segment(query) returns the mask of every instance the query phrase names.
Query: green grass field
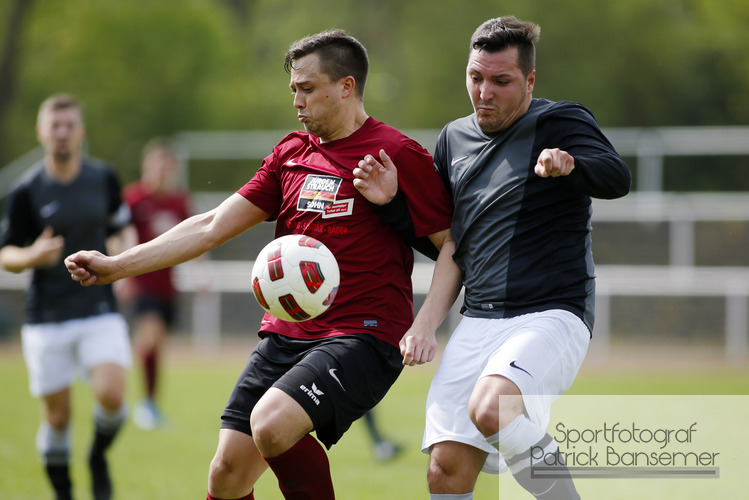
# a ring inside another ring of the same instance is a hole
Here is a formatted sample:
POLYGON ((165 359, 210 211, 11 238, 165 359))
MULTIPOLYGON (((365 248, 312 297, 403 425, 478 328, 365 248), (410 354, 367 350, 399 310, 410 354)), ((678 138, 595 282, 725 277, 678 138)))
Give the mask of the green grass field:
MULTIPOLYGON (((117 500, 205 498, 207 468, 216 447, 220 412, 253 344, 249 341, 217 353, 198 353, 186 347, 172 349, 167 357, 163 377, 162 406, 170 421, 167 428, 149 432, 141 431, 131 424, 126 425, 110 453, 117 500)), ((337 498, 363 500, 427 498, 425 475, 427 459, 420 451, 425 396, 435 365, 407 369, 378 409, 377 417, 387 436, 405 445, 406 450, 394 461, 382 464, 374 459, 363 422, 356 423, 330 454, 337 498)), ((660 355, 652 352, 641 358, 635 357, 588 359, 570 393, 575 395, 596 394, 677 394, 690 395, 713 394, 749 394, 749 369, 746 363, 722 363, 720 356, 689 355, 681 357, 670 350, 660 355), (652 363, 652 359, 668 360, 664 363, 652 363)), ((0 419, 0 498, 26 500, 52 498, 36 453, 34 441, 39 418, 39 404, 28 395, 26 372, 18 345, 0 345, 0 385, 2 392, 0 419)), ((85 457, 91 433, 91 397, 87 385, 74 385, 74 443, 72 467, 76 499, 90 498, 85 457)), ((670 480, 645 479, 626 482, 594 480, 577 483, 584 498, 676 498, 669 494, 675 484, 670 480), (634 497, 628 487, 643 480, 645 489, 634 497)), ((476 500, 528 498, 508 475, 494 476, 482 474, 476 489, 476 500)), ((266 473, 256 488, 256 499, 282 500, 272 474, 266 473)), ((129 402, 133 404, 138 400, 137 373, 132 373, 129 387, 129 402)), ((728 479, 707 484, 727 484, 728 479)), ((749 408, 743 407, 744 416, 749 415, 749 408)))

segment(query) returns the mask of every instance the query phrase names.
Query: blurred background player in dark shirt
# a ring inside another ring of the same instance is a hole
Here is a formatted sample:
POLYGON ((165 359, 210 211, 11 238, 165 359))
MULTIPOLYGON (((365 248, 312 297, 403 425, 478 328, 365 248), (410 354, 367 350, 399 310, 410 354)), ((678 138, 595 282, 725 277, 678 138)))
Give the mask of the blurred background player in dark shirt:
POLYGON ((81 155, 86 132, 81 105, 73 95, 57 94, 46 99, 40 106, 37 122, 37 137, 44 150, 44 158, 15 185, 7 201, 0 231, 0 265, 8 271, 19 273, 30 270, 33 276, 26 296, 26 312, 21 334, 31 394, 41 400, 42 419, 37 436, 37 447, 57 500, 72 499, 72 487, 69 467, 72 444, 71 418, 72 410, 71 387, 78 373, 87 379, 95 398, 94 437, 88 456, 94 500, 109 500, 113 492, 105 454, 126 419, 127 411, 124 401, 126 374, 132 360, 126 321, 119 313, 111 286, 83 288, 72 282, 62 259, 72 251, 89 248, 114 254, 134 244, 135 236, 127 206, 121 199, 121 185, 113 169, 99 161, 81 155))

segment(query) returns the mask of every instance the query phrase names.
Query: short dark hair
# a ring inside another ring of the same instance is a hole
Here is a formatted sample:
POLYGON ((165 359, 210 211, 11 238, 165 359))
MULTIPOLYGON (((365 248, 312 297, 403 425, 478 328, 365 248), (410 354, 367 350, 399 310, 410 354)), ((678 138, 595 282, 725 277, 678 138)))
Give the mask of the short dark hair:
POLYGON ((293 43, 286 54, 284 68, 290 74, 294 61, 313 53, 319 53, 322 71, 333 81, 337 81, 347 76, 351 76, 355 79, 357 92, 360 98, 363 98, 369 65, 368 55, 365 47, 355 38, 346 34, 342 29, 333 29, 306 37, 293 43))
POLYGON ((540 36, 540 26, 531 22, 521 21, 512 16, 505 16, 488 20, 478 27, 471 38, 470 50, 486 51, 491 53, 502 51, 510 47, 518 47, 518 64, 526 77, 535 69, 535 44, 540 36))
POLYGON ((39 107, 37 120, 39 120, 44 112, 73 108, 78 109, 81 115, 81 120, 83 117, 83 113, 82 106, 74 95, 63 93, 59 93, 51 96, 44 100, 39 107))

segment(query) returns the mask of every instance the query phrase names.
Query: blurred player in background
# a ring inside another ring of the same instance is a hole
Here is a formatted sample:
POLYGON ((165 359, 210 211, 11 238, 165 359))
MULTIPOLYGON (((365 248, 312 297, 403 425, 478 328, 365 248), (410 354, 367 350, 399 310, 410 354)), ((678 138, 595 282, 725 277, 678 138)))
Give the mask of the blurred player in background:
POLYGON ((385 438, 380 430, 375 417, 376 410, 372 409, 365 414, 363 418, 366 426, 367 432, 373 444, 373 455, 380 461, 389 461, 396 457, 402 450, 402 446, 385 438))
MULTIPOLYGON (((591 113, 580 104, 532 98, 535 81, 535 44, 541 31, 537 25, 508 17, 488 20, 476 30, 471 40, 465 82, 475 113, 445 125, 435 149, 435 167, 451 193, 455 207, 452 228, 456 251, 450 260, 439 256, 429 293, 412 326, 401 342, 404 364, 411 365, 432 361, 437 347, 435 333, 464 285, 463 317, 445 349, 428 395, 423 451, 430 454, 428 482, 432 499, 471 500, 478 473, 509 469, 518 483, 537 499, 564 500, 580 498, 564 463, 544 459, 559 456, 559 447, 546 431, 552 402, 571 387, 585 355, 593 328, 594 274, 590 237, 591 197, 616 198, 627 194, 632 179, 628 168, 601 131, 591 113), (534 476, 533 471, 548 465, 550 474, 534 476)), ((369 157, 359 165, 355 184, 373 203, 391 203, 397 188, 395 165, 369 157)), ((407 218, 407 211, 389 208, 390 212, 407 218)))
MULTIPOLYGON (((157 386, 160 362, 166 337, 176 320, 177 294, 170 267, 153 272, 141 275, 123 281, 125 296, 134 303, 135 324, 134 351, 142 366, 145 394, 144 398, 133 411, 133 420, 138 427, 145 430, 153 429, 163 423, 162 416, 156 404, 157 386)), ((146 242, 165 232, 189 216, 188 194, 178 187, 179 162, 175 149, 166 138, 157 138, 148 142, 143 148, 140 180, 126 186, 123 192, 124 199, 129 206, 140 243, 146 242)))
POLYGON ((170 266, 195 258, 261 222, 275 220, 275 237, 303 233, 321 241, 335 254, 342 277, 335 301, 324 314, 306 322, 285 322, 266 314, 260 326, 260 339, 237 383, 224 411, 217 452, 210 466, 207 499, 252 499, 255 481, 270 466, 286 499, 334 499, 329 462, 320 441, 329 448, 339 440, 352 423, 378 404, 404 368, 397 343, 413 321, 412 283, 413 253, 402 237, 376 214, 373 207, 353 186, 353 170, 365 155, 374 154, 400 162, 399 184, 407 200, 416 236, 430 236, 438 247, 448 246, 451 206, 446 190, 435 172, 430 154, 413 140, 365 114, 363 98, 369 62, 365 47, 356 39, 337 29, 305 38, 291 45, 285 60, 297 116, 305 131, 293 132, 281 140, 248 183, 213 210, 190 218, 158 237, 112 258, 96 252, 78 252, 65 260, 72 277, 83 285, 105 283, 170 266))
POLYGON ((22 330, 22 341, 32 395, 42 399, 42 422, 37 435, 37 446, 58 500, 71 498, 71 482, 69 468, 71 449, 71 386, 78 372, 89 379, 96 400, 94 439, 88 454, 95 500, 110 499, 112 488, 105 454, 126 418, 124 399, 126 372, 132 361, 126 322, 118 312, 111 286, 84 289, 71 281, 62 257, 84 248, 115 252, 134 243, 135 237, 127 205, 122 202, 119 181, 114 171, 100 162, 81 156, 81 147, 86 134, 81 107, 74 97, 67 95, 54 95, 43 102, 38 113, 37 137, 44 150, 44 159, 13 188, 7 203, 0 233, 0 264, 10 272, 34 271, 26 299, 25 321, 22 330))

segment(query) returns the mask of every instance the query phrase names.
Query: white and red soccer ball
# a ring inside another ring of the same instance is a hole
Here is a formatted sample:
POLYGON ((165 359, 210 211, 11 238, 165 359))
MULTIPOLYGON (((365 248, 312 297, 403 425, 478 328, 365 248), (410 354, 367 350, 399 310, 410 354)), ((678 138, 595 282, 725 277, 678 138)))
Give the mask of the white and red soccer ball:
POLYGON ((339 267, 333 253, 317 239, 303 235, 295 234, 283 236, 272 241, 261 250, 254 264, 252 272, 252 289, 259 304, 272 315, 282 320, 296 322, 304 321, 317 317, 329 308, 335 297, 340 281, 339 267))

